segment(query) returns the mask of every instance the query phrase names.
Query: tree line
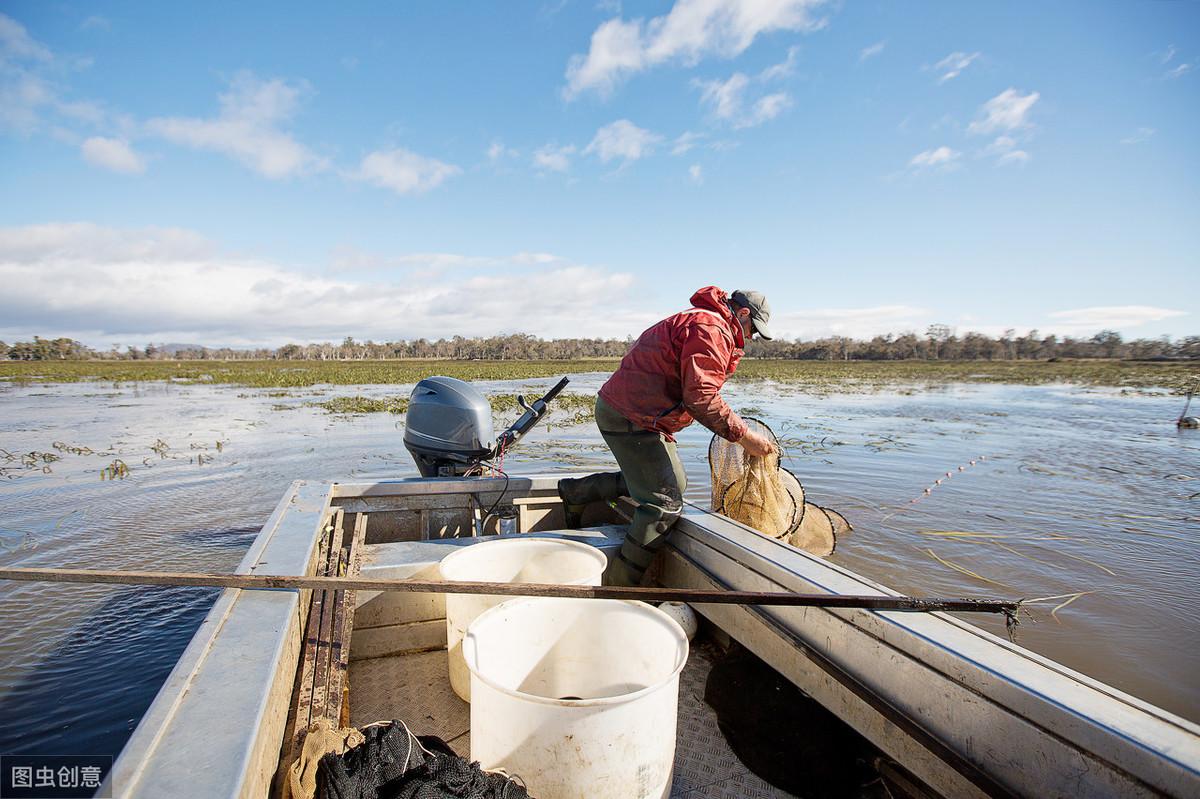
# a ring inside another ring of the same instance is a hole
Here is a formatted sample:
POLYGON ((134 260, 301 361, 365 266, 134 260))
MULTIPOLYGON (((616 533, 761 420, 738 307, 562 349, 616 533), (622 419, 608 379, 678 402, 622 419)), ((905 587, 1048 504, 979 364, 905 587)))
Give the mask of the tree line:
MULTIPOLYGON (((70 338, 35 338, 32 342, 0 343, 0 359, 29 361, 102 359, 109 360, 364 360, 420 358, 502 360, 574 360, 586 358, 621 358, 634 339, 571 338, 546 340, 522 333, 502 336, 385 342, 359 341, 347 336, 341 343, 286 344, 280 347, 243 349, 153 344, 96 350, 70 338)), ((835 336, 811 340, 755 340, 748 343, 746 357, 803 360, 1042 360, 1059 358, 1200 359, 1200 336, 1145 338, 1126 341, 1116 331, 1103 331, 1087 338, 1042 336, 1035 330, 1018 337, 1012 329, 995 338, 971 331, 960 336, 944 325, 931 325, 923 336, 913 332, 882 335, 866 340, 835 336)))

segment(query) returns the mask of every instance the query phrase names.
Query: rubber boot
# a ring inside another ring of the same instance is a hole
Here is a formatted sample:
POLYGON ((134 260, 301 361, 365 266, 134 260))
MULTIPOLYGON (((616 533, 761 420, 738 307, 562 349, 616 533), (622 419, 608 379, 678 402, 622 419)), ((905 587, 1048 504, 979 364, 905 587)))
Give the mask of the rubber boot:
POLYGON ((679 513, 667 512, 657 506, 642 504, 635 513, 619 553, 610 563, 603 580, 604 585, 637 586, 642 584, 645 573, 666 541, 666 535, 679 517, 679 513))
POLYGON ((589 475, 581 478, 567 478, 559 481, 557 489, 564 508, 565 524, 567 529, 579 529, 582 523, 582 515, 587 505, 597 501, 611 501, 627 494, 627 489, 621 472, 609 472, 589 475))

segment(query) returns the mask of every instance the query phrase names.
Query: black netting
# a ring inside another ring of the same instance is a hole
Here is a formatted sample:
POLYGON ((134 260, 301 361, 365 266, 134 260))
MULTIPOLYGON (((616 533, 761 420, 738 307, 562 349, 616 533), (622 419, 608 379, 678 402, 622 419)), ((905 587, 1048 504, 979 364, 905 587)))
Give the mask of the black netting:
POLYGON ((441 739, 431 736, 415 737, 402 722, 395 721, 389 724, 369 726, 362 731, 366 741, 342 754, 327 754, 319 763, 317 796, 321 799, 530 799, 523 786, 502 774, 483 771, 478 764, 457 756, 441 739))

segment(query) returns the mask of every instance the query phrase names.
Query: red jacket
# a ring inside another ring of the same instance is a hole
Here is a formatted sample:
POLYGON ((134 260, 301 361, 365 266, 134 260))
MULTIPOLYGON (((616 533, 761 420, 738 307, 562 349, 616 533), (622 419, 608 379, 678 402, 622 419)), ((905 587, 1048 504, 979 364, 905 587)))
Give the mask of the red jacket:
POLYGON ((672 441, 675 433, 696 421, 723 438, 736 442, 745 435, 748 426, 728 405, 719 393, 727 377, 733 373, 743 353, 744 337, 742 329, 727 305, 727 295, 716 286, 699 289, 691 298, 693 308, 670 316, 645 331, 624 357, 618 369, 601 388, 599 394, 608 404, 638 427, 663 433, 672 441))

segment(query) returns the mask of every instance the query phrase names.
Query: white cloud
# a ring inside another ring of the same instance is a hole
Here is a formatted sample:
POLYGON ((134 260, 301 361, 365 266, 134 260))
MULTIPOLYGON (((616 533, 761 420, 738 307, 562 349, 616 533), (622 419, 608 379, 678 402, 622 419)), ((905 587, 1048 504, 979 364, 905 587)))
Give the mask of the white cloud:
POLYGON ((748 116, 734 126, 739 127, 748 127, 757 125, 774 118, 784 110, 791 106, 791 98, 785 93, 775 93, 761 98, 755 102, 748 116))
POLYGON ((692 164, 689 168, 689 175, 693 183, 697 185, 703 184, 704 178, 702 168, 700 164, 692 164))
POLYGON ((81 146, 82 155, 90 163, 113 171, 132 174, 145 172, 145 162, 125 140, 100 137, 92 137, 84 141, 81 146))
POLYGON ((789 77, 794 73, 795 63, 800 47, 794 46, 789 48, 786 59, 782 62, 773 65, 766 68, 759 74, 758 79, 764 81, 780 80, 789 77))
POLYGON ((90 258, 100 262, 189 260, 213 257, 214 251, 211 243, 195 232, 176 228, 148 228, 135 230, 111 228, 88 223, 54 223, 41 225, 0 228, 0 262, 32 267, 51 260, 70 261, 85 261, 90 258))
POLYGON ((10 74, 5 70, 4 79, 0 87, 0 127, 28 135, 34 131, 40 123, 40 110, 54 102, 54 94, 49 86, 38 77, 23 73, 10 74))
POLYGON ((704 134, 700 134, 689 131, 687 131, 676 138, 672 143, 671 156, 678 156, 684 154, 696 146, 698 142, 705 138, 704 134))
POLYGON ((725 81, 716 80, 708 81, 697 80, 693 83, 702 90, 701 100, 710 106, 713 115, 720 119, 728 120, 732 119, 741 112, 743 104, 742 95, 749 83, 748 77, 744 74, 739 72, 734 74, 725 81))
MULTIPOLYGON (((59 84, 66 73, 86 66, 83 60, 76 58, 58 58, 48 47, 33 39, 22 24, 0 13, 0 128, 29 136, 45 127, 53 131, 56 123, 44 124, 46 115, 63 117, 63 124, 81 122, 96 126, 110 121, 100 105, 93 102, 64 99, 64 88, 59 84)), ((110 122, 120 123, 119 119, 110 122)))
POLYGON ((99 30, 106 31, 111 30, 111 21, 104 17, 99 15, 91 15, 84 20, 80 25, 80 30, 99 30))
POLYGON ((568 62, 563 96, 570 100, 590 90, 607 97, 621 80, 633 74, 664 63, 677 62, 692 65, 709 56, 732 58, 745 51, 759 35, 781 30, 809 32, 823 27, 824 21, 811 14, 825 0, 677 0, 667 14, 645 21, 638 19, 627 22, 619 18, 607 20, 593 32, 588 53, 573 55, 568 62))
POLYGON ((567 82, 562 94, 568 101, 588 90, 595 90, 603 96, 611 94, 618 80, 626 74, 640 71, 648 65, 642 42, 642 25, 640 20, 627 23, 617 17, 600 25, 593 33, 588 56, 573 55, 569 61, 566 74, 567 82))
POLYGON ((0 128, 28 136, 41 126, 43 112, 61 113, 70 116, 83 115, 91 104, 83 103, 67 103, 61 100, 59 88, 50 79, 55 72, 61 72, 61 68, 50 49, 30 35, 17 20, 0 13, 0 128))
POLYGON ((557 264, 566 265, 565 260, 553 254, 540 252, 521 252, 505 257, 471 256, 453 253, 442 253, 436 252, 393 255, 371 252, 348 246, 340 246, 331 253, 330 268, 332 273, 359 273, 380 272, 403 273, 405 278, 433 279, 444 274, 448 271, 490 268, 497 269, 557 264))
POLYGON ((1172 60, 1177 51, 1174 45, 1170 44, 1165 50, 1160 58, 1160 63, 1165 65, 1167 63, 1172 60))
POLYGON ((1172 69, 1166 72, 1163 77, 1167 79, 1176 79, 1190 72, 1195 66, 1191 63, 1181 63, 1172 69))
POLYGON ((1100 306, 1054 312, 1049 314, 1049 318, 1055 320, 1059 328, 1067 332, 1089 332, 1105 329, 1123 329, 1186 315, 1186 311, 1161 308, 1152 306, 1130 305, 1128 306, 1100 306))
POLYGON ((57 335, 86 330, 90 339, 130 342, 157 340, 276 345, 291 341, 340 341, 345 335, 376 339, 486 335, 520 331, 542 336, 578 336, 580 318, 590 319, 587 335, 620 337, 641 331, 655 317, 629 308, 637 302, 632 275, 566 262, 543 253, 523 253, 503 259, 464 257, 456 280, 380 273, 359 279, 308 274, 275 262, 220 251, 194 233, 156 229, 111 229, 85 223, 0 229, 0 281, 16 289, 0 295, 0 312, 6 336, 57 335))
POLYGON ((930 313, 926 309, 904 305, 890 305, 859 308, 817 308, 779 313, 772 316, 772 330, 777 337, 810 339, 836 335, 865 339, 877 335, 906 330, 923 330, 928 323, 930 313))
POLYGON ((1026 118, 1030 110, 1040 97, 1038 91, 1023 95, 1015 88, 1010 88, 983 104, 979 117, 968 126, 969 133, 985 134, 997 131, 1013 131, 1030 125, 1026 118))
POLYGON ((910 160, 909 165, 914 168, 947 167, 953 164, 961 157, 961 153, 943 145, 937 148, 924 151, 916 155, 910 160))
POLYGON ((363 158, 357 170, 346 174, 349 178, 392 190, 399 194, 417 194, 433 189, 449 178, 461 173, 460 167, 417 154, 403 148, 398 148, 371 152, 363 158))
POLYGON ((499 162, 507 158, 515 158, 519 156, 519 152, 515 149, 506 147, 501 141, 497 140, 492 142, 487 151, 487 156, 490 162, 494 164, 499 162))
POLYGON ((719 80, 694 82, 702 91, 701 102, 707 104, 716 118, 730 123, 733 127, 738 129, 752 127, 774 118, 792 104, 790 98, 784 91, 759 98, 747 109, 744 95, 751 81, 745 74, 738 72, 723 82, 719 80))
POLYGON ((267 178, 279 179, 327 168, 327 163, 280 128, 294 116, 301 98, 308 90, 305 83, 292 84, 279 79, 263 80, 248 72, 241 72, 232 80, 228 91, 220 95, 220 114, 214 118, 167 117, 151 119, 147 124, 147 130, 180 145, 228 155, 267 178))
POLYGON ((33 39, 28 33, 24 26, 7 15, 0 13, 0 62, 29 60, 34 61, 48 62, 53 59, 53 55, 49 48, 33 39))
POLYGON ((874 57, 882 53, 886 45, 886 40, 871 45, 861 50, 859 56, 859 61, 862 62, 874 57))
POLYGON ((440 272, 456 267, 481 265, 488 260, 451 253, 416 253, 394 256, 385 255, 363 251, 353 247, 339 247, 332 253, 330 265, 332 272, 357 272, 391 270, 410 270, 440 272))
POLYGON ((533 153, 533 164, 540 169, 566 173, 570 166, 570 158, 576 151, 576 147, 572 145, 559 146, 552 144, 546 144, 533 153))
POLYGON ((1027 163, 1031 156, 1025 151, 1017 148, 1017 141, 1012 137, 1005 135, 1000 135, 983 151, 983 155, 997 156, 997 165, 1016 164, 1027 163))
POLYGON ((605 163, 620 158, 625 165, 652 154, 656 145, 662 141, 663 137, 650 131, 638 127, 627 119, 621 119, 599 129, 592 140, 583 152, 587 154, 595 154, 605 163))
POLYGON ((938 79, 938 83, 943 83, 956 77, 981 55, 980 51, 969 54, 962 52, 953 52, 934 65, 933 69, 941 73, 938 79))
POLYGON ((1120 139, 1120 144, 1129 145, 1136 144, 1145 141, 1155 134, 1156 129, 1147 127, 1139 127, 1131 136, 1120 139))

